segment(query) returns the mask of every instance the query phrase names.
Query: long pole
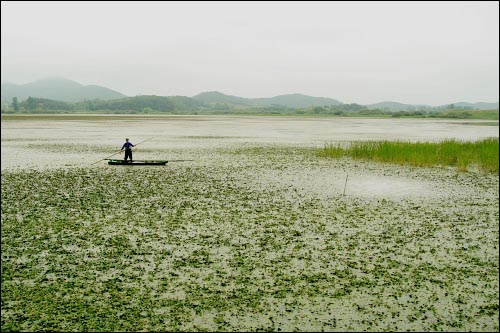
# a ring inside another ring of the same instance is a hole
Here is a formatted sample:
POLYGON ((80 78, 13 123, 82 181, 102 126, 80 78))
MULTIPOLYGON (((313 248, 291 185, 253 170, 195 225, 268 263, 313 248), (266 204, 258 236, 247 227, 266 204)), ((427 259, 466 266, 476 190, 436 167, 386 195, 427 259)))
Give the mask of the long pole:
POLYGON ((348 174, 347 173, 346 177, 344 189, 343 196, 345 196, 346 185, 347 183, 348 178, 348 174))
MULTIPOLYGON (((110 157, 111 157, 122 152, 122 150, 119 151, 109 156, 98 161, 91 164, 92 165, 107 159, 110 157)), ((142 143, 152 139, 153 137, 150 138, 145 140, 135 145, 134 146, 134 147, 142 143)))

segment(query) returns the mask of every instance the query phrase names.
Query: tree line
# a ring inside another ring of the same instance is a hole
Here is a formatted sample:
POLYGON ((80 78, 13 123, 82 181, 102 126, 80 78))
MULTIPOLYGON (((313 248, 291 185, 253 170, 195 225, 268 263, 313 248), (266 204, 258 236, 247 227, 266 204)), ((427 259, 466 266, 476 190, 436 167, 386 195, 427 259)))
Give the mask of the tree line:
POLYGON ((112 100, 88 100, 80 102, 66 102, 34 97, 30 97, 23 101, 19 102, 17 97, 13 97, 11 105, 2 105, 2 113, 69 113, 76 112, 103 113, 133 113, 202 114, 270 114, 352 116, 413 117, 475 118, 473 112, 464 107, 450 105, 448 109, 439 109, 404 111, 393 111, 386 109, 372 109, 356 103, 347 104, 316 106, 305 108, 293 108, 281 105, 261 106, 249 106, 245 107, 237 106, 226 103, 215 103, 207 104, 193 98, 182 96, 172 96, 168 97, 151 95, 145 95, 112 100))

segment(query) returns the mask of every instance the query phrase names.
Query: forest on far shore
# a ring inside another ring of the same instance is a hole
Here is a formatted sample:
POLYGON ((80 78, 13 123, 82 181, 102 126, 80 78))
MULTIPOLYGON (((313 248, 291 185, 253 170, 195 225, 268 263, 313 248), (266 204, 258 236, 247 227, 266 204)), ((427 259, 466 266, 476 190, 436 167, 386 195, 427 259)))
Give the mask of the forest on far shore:
POLYGON ((349 104, 314 106, 303 108, 293 108, 281 105, 259 106, 245 106, 226 103, 206 103, 189 97, 179 96, 168 97, 158 96, 136 96, 119 99, 109 100, 96 100, 77 102, 66 102, 47 99, 30 97, 19 103, 15 97, 10 105, 2 107, 2 113, 7 114, 38 113, 54 113, 58 114, 85 113, 126 114, 220 114, 247 115, 317 115, 359 117, 414 117, 423 118, 427 117, 442 118, 473 119, 480 119, 499 120, 499 110, 475 110, 460 106, 449 105, 447 109, 439 108, 430 108, 400 111, 396 111, 385 109, 371 109, 365 106, 353 103, 349 104))

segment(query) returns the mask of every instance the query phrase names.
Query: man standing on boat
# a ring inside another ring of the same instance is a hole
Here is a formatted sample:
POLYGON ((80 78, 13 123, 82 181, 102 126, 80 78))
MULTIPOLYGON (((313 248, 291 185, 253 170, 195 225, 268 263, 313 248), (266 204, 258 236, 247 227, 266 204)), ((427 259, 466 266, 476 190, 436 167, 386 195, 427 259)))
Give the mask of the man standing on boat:
POLYGON ((121 150, 125 149, 125 154, 124 161, 127 162, 127 158, 130 157, 130 163, 132 163, 132 151, 131 147, 135 147, 134 146, 131 142, 130 143, 128 138, 126 138, 126 142, 123 145, 121 149, 121 150))

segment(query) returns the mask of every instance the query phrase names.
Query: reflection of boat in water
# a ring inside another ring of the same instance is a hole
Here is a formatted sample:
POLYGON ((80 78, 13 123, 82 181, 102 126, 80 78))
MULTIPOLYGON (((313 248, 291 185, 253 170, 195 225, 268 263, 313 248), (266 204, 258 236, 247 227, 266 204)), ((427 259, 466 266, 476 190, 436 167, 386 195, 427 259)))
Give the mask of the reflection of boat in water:
POLYGON ((129 161, 113 159, 111 159, 107 161, 109 165, 131 165, 129 166, 136 165, 164 165, 169 162, 166 160, 137 160, 129 161))

